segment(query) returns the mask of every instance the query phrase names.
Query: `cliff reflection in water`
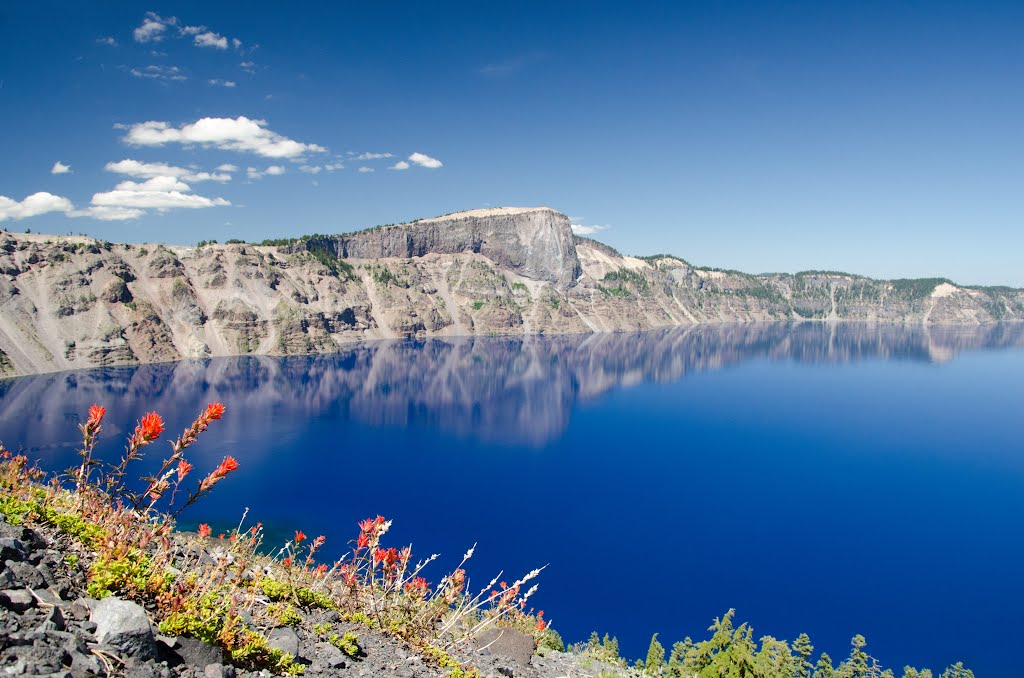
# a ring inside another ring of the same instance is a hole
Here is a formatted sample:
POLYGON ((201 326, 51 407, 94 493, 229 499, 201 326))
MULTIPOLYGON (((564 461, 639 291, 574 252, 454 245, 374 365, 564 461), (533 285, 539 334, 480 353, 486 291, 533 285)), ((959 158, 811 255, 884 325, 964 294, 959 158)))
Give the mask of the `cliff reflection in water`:
MULTIPOLYGON (((264 426, 270 436, 274 417, 289 417, 296 422, 330 413, 371 425, 434 427, 445 432, 487 440, 540 445, 565 431, 574 403, 628 384, 677 381, 692 372, 716 369, 757 358, 822 363, 883 359, 941 362, 953 359, 962 350, 1024 347, 1024 323, 977 326, 911 326, 803 323, 694 325, 644 333, 502 338, 464 338, 377 342, 355 345, 336 354, 305 357, 241 357, 47 374, 0 382, 0 438, 10 446, 39 440, 42 454, 48 445, 30 432, 68 430, 71 437, 55 446, 65 447, 74 444, 76 424, 91 402, 99 402, 133 420, 144 411, 156 409, 176 422, 185 420, 207 402, 216 399, 251 415, 244 421, 229 416, 224 425, 244 428, 248 434, 264 426)), ((123 434, 112 420, 106 435, 123 434)))

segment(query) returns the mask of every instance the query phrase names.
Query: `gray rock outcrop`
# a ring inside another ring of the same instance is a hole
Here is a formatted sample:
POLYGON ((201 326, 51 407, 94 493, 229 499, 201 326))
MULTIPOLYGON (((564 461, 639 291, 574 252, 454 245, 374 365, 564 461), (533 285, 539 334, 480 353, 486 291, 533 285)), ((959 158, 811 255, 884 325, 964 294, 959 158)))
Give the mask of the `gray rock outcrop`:
POLYGON ((115 647, 126 655, 142 659, 150 659, 155 657, 157 652, 155 638, 150 621, 144 609, 135 603, 113 597, 109 597, 99 601, 93 606, 89 620, 96 624, 95 636, 99 643, 115 647))
POLYGON ((501 267, 533 280, 550 282, 563 289, 574 285, 581 272, 569 218, 547 207, 532 210, 516 209, 479 210, 405 224, 379 227, 365 231, 310 241, 312 245, 327 246, 337 257, 367 259, 421 257, 429 253, 454 254, 469 252, 481 254, 501 267))

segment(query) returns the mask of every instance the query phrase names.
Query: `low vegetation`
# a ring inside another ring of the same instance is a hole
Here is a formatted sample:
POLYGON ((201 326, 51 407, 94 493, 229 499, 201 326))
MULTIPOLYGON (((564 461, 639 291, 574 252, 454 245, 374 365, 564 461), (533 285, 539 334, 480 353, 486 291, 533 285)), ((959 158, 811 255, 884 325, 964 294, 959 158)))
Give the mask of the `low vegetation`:
MULTIPOLYGON (((200 524, 197 536, 175 531, 176 518, 239 468, 236 460, 229 456, 197 481, 185 453, 208 427, 224 415, 224 406, 213 402, 174 440, 156 472, 131 483, 130 475, 147 450, 166 431, 163 419, 153 411, 140 418, 119 461, 107 463, 94 455, 107 410, 94 404, 81 428, 80 464, 64 473, 50 476, 0 445, 0 509, 11 523, 35 522, 50 525, 80 543, 84 555, 64 562, 86 568, 89 596, 100 598, 113 595, 138 601, 151 611, 162 634, 190 636, 220 646, 237 666, 288 675, 301 673, 304 665, 269 644, 266 634, 275 627, 303 623, 304 611, 333 610, 343 619, 402 639, 428 659, 456 676, 474 675, 450 656, 451 651, 491 626, 511 627, 535 635, 538 641, 553 645, 552 634, 541 614, 526 608, 540 570, 535 570, 509 584, 496 577, 486 585, 473 591, 465 567, 475 549, 467 551, 456 569, 432 582, 426 578, 429 566, 438 556, 415 561, 411 549, 385 545, 391 522, 380 516, 361 521, 348 553, 332 563, 318 560, 326 537, 309 538, 299 529, 283 546, 265 545, 262 524, 245 525, 245 515, 237 528, 213 538, 209 525, 200 524)), ((352 658, 359 654, 358 634, 321 623, 311 630, 352 658)))

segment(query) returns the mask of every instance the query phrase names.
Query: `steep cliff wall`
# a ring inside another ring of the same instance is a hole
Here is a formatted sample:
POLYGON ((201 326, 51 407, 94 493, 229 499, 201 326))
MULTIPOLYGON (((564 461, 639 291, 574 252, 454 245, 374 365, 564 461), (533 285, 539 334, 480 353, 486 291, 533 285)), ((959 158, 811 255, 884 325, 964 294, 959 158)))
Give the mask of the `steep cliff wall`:
POLYGON ((534 280, 551 282, 563 289, 574 284, 581 272, 569 218, 548 208, 497 208, 468 211, 406 224, 380 227, 356 233, 316 239, 309 244, 328 248, 338 257, 364 259, 421 257, 427 254, 479 253, 502 268, 534 280))
POLYGON ((275 246, 238 244, 191 247, 103 243, 88 238, 0 233, 0 375, 7 376, 87 367, 223 355, 327 353, 358 340, 418 336, 563 334, 638 330, 706 322, 789 320, 853 320, 929 324, 986 324, 1004 320, 1024 320, 1024 291, 1006 288, 970 288, 939 280, 879 281, 849 274, 816 272, 759 276, 697 268, 676 257, 629 258, 602 244, 572 237, 567 217, 546 209, 479 210, 349 235, 306 239, 275 246))

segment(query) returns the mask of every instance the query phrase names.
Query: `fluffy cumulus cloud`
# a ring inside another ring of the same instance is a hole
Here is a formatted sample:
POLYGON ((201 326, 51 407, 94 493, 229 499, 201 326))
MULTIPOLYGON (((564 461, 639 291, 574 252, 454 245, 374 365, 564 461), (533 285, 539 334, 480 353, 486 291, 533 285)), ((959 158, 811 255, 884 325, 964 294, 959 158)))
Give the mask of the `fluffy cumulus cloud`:
POLYGON ((319 166, 301 165, 298 169, 302 172, 310 174, 316 174, 320 173, 323 169, 323 167, 319 166))
POLYGON ((603 225, 592 225, 572 224, 571 229, 574 234, 583 236, 590 235, 606 230, 611 227, 603 225))
POLYGON ((228 163, 220 165, 215 169, 219 172, 229 172, 227 173, 236 172, 239 170, 238 166, 228 163))
POLYGON ((228 48, 228 39, 212 31, 205 31, 194 36, 194 45, 201 47, 209 47, 224 50, 228 48))
POLYGON ((180 25, 177 17, 163 17, 154 12, 147 12, 142 23, 133 32, 133 37, 136 42, 144 43, 160 41, 168 37, 191 37, 194 46, 226 50, 230 44, 236 49, 241 49, 242 41, 234 37, 230 39, 202 25, 180 25))
POLYGON ((68 217, 86 217, 108 221, 134 219, 142 216, 153 210, 161 213, 173 209, 196 209, 231 205, 228 200, 218 197, 208 197, 194 194, 189 182, 217 181, 224 182, 231 180, 231 175, 221 169, 216 172, 209 172, 175 166, 158 162, 144 162, 132 159, 126 159, 108 163, 105 167, 107 171, 140 180, 124 180, 115 185, 113 190, 95 193, 89 207, 69 212, 68 217))
POLYGON ((190 209, 231 205, 228 201, 222 198, 210 198, 192 194, 190 186, 175 176, 153 176, 141 182, 128 180, 118 183, 112 191, 94 194, 91 204, 96 207, 136 209, 154 209, 162 211, 177 208, 186 208, 190 209))
POLYGON ((362 166, 358 168, 358 172, 361 173, 371 173, 375 171, 373 167, 362 166))
POLYGON ((442 162, 439 160, 418 152, 414 152, 409 156, 408 160, 415 164, 426 168, 435 169, 443 166, 442 162))
POLYGON ((255 167, 247 167, 247 175, 249 179, 259 179, 265 176, 278 176, 284 174, 287 170, 282 166, 276 165, 272 165, 263 170, 261 170, 255 167))
POLYGON ((57 175, 58 174, 66 174, 71 172, 70 166, 65 164, 60 161, 54 163, 51 169, 51 174, 57 175))
POLYGON ((133 37, 136 42, 144 43, 158 41, 162 40, 166 35, 168 28, 177 24, 177 19, 174 17, 164 18, 153 12, 147 12, 141 25, 134 29, 133 33, 133 37))
POLYGON ((237 167, 230 165, 223 165, 217 168, 218 171, 214 173, 173 166, 165 163, 149 163, 131 159, 125 159, 120 161, 107 163, 105 169, 110 172, 132 177, 146 179, 161 177, 170 177, 192 182, 212 181, 226 182, 231 180, 231 175, 227 172, 236 171, 237 167), (233 169, 223 169, 229 167, 233 169))
POLYGON ((144 215, 145 211, 140 209, 134 208, 103 206, 91 206, 86 208, 71 211, 66 214, 72 218, 86 217, 104 221, 119 221, 135 219, 144 215))
POLYGON ((240 152, 248 152, 270 158, 297 158, 310 153, 326 152, 323 146, 295 141, 268 129, 266 121, 239 116, 238 118, 203 118, 180 127, 173 127, 166 122, 148 121, 130 126, 123 140, 133 146, 162 146, 168 144, 199 145, 240 152))
POLYGON ((19 201, 0 195, 0 223, 9 219, 17 220, 54 212, 62 212, 67 213, 73 209, 73 205, 69 199, 46 192, 37 192, 19 201))
POLYGON ((410 168, 410 164, 404 160, 397 162, 393 165, 387 168, 393 170, 400 170, 398 171, 406 170, 410 168))

